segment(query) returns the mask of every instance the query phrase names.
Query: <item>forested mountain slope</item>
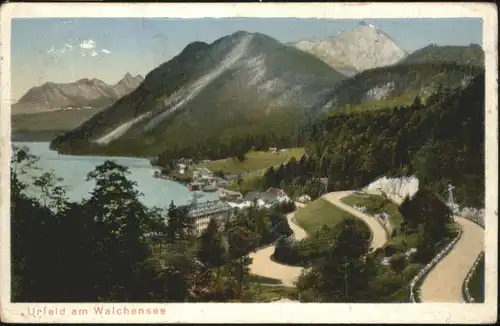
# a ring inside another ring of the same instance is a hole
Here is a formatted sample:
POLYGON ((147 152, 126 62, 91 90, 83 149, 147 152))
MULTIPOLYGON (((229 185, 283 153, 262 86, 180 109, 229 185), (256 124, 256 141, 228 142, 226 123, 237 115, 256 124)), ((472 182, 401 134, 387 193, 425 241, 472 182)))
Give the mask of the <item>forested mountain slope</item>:
POLYGON ((370 109, 410 104, 417 95, 424 101, 441 88, 453 89, 459 87, 466 87, 470 81, 481 72, 481 68, 450 63, 436 63, 399 64, 365 71, 342 81, 332 90, 326 101, 317 103, 325 113, 337 109, 349 109, 353 108, 370 109))
POLYGON ((431 44, 412 53, 398 62, 401 64, 430 63, 454 63, 462 65, 471 65, 480 67, 484 67, 484 52, 479 45, 472 44, 468 46, 440 46, 433 44, 431 44))
POLYGON ((327 118, 316 122, 309 131, 309 141, 306 152, 316 161, 321 174, 329 176, 332 187, 336 189, 356 189, 389 172, 397 174, 416 174, 424 185, 443 195, 449 182, 455 186, 457 202, 478 207, 484 206, 484 100, 485 96, 484 73, 479 73, 465 89, 459 88, 452 90, 441 89, 424 106, 417 97, 412 105, 396 107, 385 110, 357 112, 348 113, 344 112, 334 113, 327 118))
POLYGON ((101 153, 127 155, 157 155, 163 153, 168 156, 189 155, 197 155, 214 158, 227 157, 228 147, 248 147, 249 139, 264 138, 277 142, 293 138, 297 128, 304 118, 317 114, 314 110, 316 102, 325 96, 343 76, 316 57, 285 45, 270 37, 257 33, 237 32, 209 44, 198 42, 190 44, 178 55, 149 73, 140 87, 88 121, 78 128, 59 137, 53 141, 52 146, 62 152, 81 153, 101 153))

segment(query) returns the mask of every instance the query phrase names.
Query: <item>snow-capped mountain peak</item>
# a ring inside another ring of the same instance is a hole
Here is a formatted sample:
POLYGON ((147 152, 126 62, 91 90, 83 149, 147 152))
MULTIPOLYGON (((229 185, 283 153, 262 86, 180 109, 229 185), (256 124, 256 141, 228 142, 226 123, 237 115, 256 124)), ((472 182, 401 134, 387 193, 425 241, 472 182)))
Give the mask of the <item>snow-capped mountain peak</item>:
POLYGON ((295 47, 303 51, 311 53, 324 61, 335 69, 349 75, 369 69, 393 64, 406 57, 407 53, 396 44, 392 38, 375 25, 361 21, 355 28, 350 31, 340 33, 336 35, 320 41, 314 41, 304 40, 294 44, 295 47))

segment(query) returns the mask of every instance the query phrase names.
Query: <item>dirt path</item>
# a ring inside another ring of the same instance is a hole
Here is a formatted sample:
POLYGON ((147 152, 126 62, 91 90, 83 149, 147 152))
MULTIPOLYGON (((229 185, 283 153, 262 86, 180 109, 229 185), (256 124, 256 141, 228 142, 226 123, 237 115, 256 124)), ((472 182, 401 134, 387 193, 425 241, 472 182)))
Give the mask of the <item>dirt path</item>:
POLYGON ((371 247, 375 249, 382 247, 386 243, 388 239, 387 233, 383 226, 378 222, 376 218, 369 215, 363 213, 357 210, 352 207, 341 202, 340 199, 349 195, 353 193, 353 191, 341 191, 337 192, 332 192, 322 196, 331 203, 349 213, 361 219, 367 224, 371 231, 373 235, 371 247))
MULTIPOLYGON (((284 286, 295 286, 295 283, 302 271, 303 267, 298 267, 280 264, 272 261, 270 258, 274 252, 275 246, 271 245, 250 254, 253 259, 250 269, 250 273, 282 280, 284 286)), ((343 191, 339 192, 333 192, 323 196, 327 201, 340 208, 365 221, 373 233, 372 246, 375 249, 383 246, 387 241, 387 234, 385 230, 375 218, 362 213, 351 207, 341 202, 340 199, 352 193, 352 191, 343 191)), ((293 217, 297 211, 287 214, 288 222, 294 233, 294 237, 297 241, 307 237, 307 233, 301 228, 293 222, 293 217)), ((298 209, 306 205, 299 203, 295 203, 298 209)))
MULTIPOLYGON (((278 279, 282 281, 284 286, 292 287, 302 272, 303 267, 298 267, 280 264, 272 261, 270 257, 274 253, 275 245, 271 245, 248 255, 253 259, 252 263, 249 267, 252 274, 278 279)), ((308 234, 291 220, 297 211, 287 214, 287 219, 290 226, 294 233, 294 237, 297 241, 306 237, 308 234)), ((297 207, 303 207, 304 205, 296 203, 297 207)))
MULTIPOLYGON (((484 229, 473 222, 461 217, 455 217, 455 221, 462 227, 462 236, 451 250, 429 273, 424 279, 420 289, 420 298, 421 302, 437 302, 460 303, 465 302, 462 293, 462 285, 469 271, 482 250, 484 250, 484 229)), ((399 204, 403 202, 403 198, 397 195, 388 195, 390 199, 399 204)))
POLYGON ((420 291, 420 296, 421 302, 437 302, 460 303, 465 302, 462 293, 462 286, 467 274, 472 267, 474 262, 484 248, 484 230, 476 224, 464 218, 459 217, 455 217, 456 221, 462 228, 462 236, 451 250, 429 273, 423 282, 420 291))
MULTIPOLYGON (((456 221, 462 228, 462 236, 449 253, 432 269, 424 280, 421 287, 420 298, 422 302, 442 302, 459 303, 464 302, 462 291, 462 286, 467 274, 472 267, 474 262, 484 247, 484 230, 476 224, 466 219, 459 217, 455 217, 456 221)), ((262 249, 250 255, 253 259, 250 269, 252 273, 282 280, 284 286, 293 286, 302 271, 302 267, 296 267, 279 264, 271 261, 270 257, 274 251, 274 245, 262 249)), ((322 197, 336 206, 361 219, 367 224, 373 233, 372 248, 376 249, 383 246, 388 240, 386 231, 374 217, 363 213, 341 202, 341 198, 350 195, 353 191, 330 192, 322 197)), ((287 215, 288 222, 294 233, 295 239, 300 240, 307 236, 306 232, 292 221, 295 212, 287 215)), ((400 204, 404 198, 397 196, 389 196, 391 200, 400 204)), ((305 205, 296 203, 299 208, 305 205)))

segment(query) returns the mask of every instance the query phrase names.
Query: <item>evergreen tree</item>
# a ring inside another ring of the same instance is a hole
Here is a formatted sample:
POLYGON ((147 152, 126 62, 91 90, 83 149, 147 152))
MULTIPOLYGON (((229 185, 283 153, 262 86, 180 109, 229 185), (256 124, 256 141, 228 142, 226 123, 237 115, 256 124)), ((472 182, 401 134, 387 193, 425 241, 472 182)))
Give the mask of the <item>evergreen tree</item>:
POLYGON ((217 279, 219 276, 219 269, 225 262, 226 254, 226 250, 224 245, 219 231, 219 227, 215 219, 211 219, 207 227, 203 232, 200 238, 200 245, 198 251, 198 259, 205 265, 207 269, 212 269, 217 268, 217 279))
POLYGON ((248 273, 248 266, 251 262, 251 260, 248 256, 251 251, 255 247, 258 242, 256 234, 245 228, 241 226, 236 225, 229 230, 228 239, 229 250, 228 253, 229 258, 236 263, 237 270, 237 274, 238 292, 241 295, 242 288, 244 276, 248 273))

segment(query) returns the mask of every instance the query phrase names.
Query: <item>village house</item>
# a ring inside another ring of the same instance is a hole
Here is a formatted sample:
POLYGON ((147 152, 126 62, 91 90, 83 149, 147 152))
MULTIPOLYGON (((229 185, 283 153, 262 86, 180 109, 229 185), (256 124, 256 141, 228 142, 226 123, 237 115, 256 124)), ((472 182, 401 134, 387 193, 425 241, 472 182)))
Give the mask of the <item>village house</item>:
POLYGON ((184 174, 185 173, 186 165, 187 164, 179 163, 177 164, 177 168, 180 174, 184 174))
POLYGON ((221 228, 228 222, 232 215, 233 208, 225 202, 218 200, 213 201, 209 201, 200 203, 194 203, 190 205, 183 207, 188 207, 188 217, 194 218, 196 230, 200 234, 207 228, 209 221, 213 218, 215 219, 221 228))
POLYGON ((223 178, 217 177, 215 177, 215 180, 218 187, 225 187, 229 186, 229 182, 223 178))
POLYGON ((213 182, 214 176, 213 172, 206 168, 196 168, 193 172, 193 179, 198 181, 209 182, 213 182))
POLYGON ((191 159, 184 158, 180 158, 175 161, 177 167, 178 166, 181 164, 183 164, 185 169, 189 166, 193 164, 193 160, 191 159))
POLYGON ((225 181, 226 179, 230 185, 231 184, 236 181, 238 180, 238 175, 230 174, 226 174, 224 177, 225 181))
POLYGON ((239 198, 235 199, 227 200, 227 204, 231 206, 234 209, 242 209, 250 207, 252 204, 251 202, 240 199, 239 198))
POLYGON ((291 202, 292 201, 290 198, 282 189, 276 188, 270 187, 272 188, 267 189, 266 192, 267 193, 272 195, 276 197, 277 200, 281 203, 291 202))
POLYGON ((229 200, 242 199, 243 197, 241 193, 239 192, 228 190, 223 188, 219 188, 219 196, 221 200, 229 200))
POLYGON ((262 193, 253 191, 244 196, 243 200, 248 206, 253 205, 251 204, 256 203, 258 207, 261 207, 270 208, 280 203, 279 202, 277 198, 277 197, 270 193, 264 192, 262 193))

